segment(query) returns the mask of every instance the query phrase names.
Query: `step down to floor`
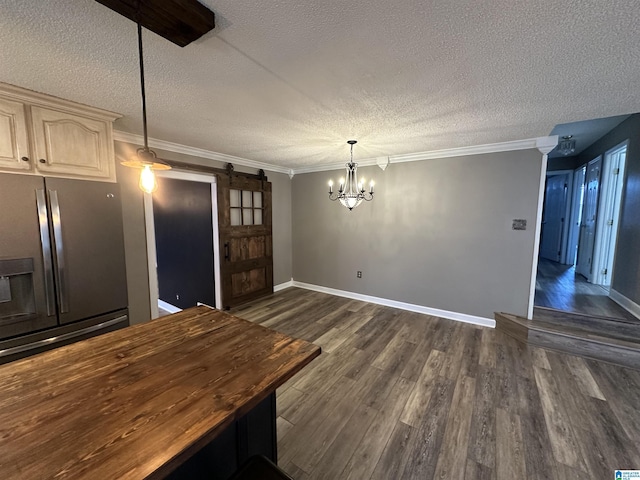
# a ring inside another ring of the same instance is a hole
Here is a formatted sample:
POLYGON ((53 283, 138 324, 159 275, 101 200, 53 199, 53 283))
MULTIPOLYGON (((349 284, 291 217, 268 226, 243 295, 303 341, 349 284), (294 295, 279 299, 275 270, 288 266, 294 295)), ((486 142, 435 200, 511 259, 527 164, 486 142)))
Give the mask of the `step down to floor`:
POLYGON ((624 328, 630 329, 630 335, 622 339, 618 333, 614 336, 602 331, 605 319, 601 317, 594 317, 599 319, 595 328, 590 329, 587 323, 580 323, 580 319, 575 317, 585 317, 565 312, 566 322, 558 313, 553 319, 547 318, 530 320, 510 314, 501 312, 495 312, 496 329, 526 344, 534 346, 607 362, 640 370, 640 324, 629 323, 624 328))

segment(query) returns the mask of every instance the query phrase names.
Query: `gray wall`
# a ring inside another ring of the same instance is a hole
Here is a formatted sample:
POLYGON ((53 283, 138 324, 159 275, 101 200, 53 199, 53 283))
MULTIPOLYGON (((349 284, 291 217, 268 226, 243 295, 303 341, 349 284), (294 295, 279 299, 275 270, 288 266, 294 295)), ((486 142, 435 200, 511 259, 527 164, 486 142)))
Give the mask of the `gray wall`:
POLYGON ((521 151, 392 164, 384 172, 375 166, 359 169, 359 174, 376 180, 376 197, 371 203, 364 203, 352 212, 327 198, 327 180, 342 177, 344 171, 324 172, 296 175, 293 180, 293 278, 298 281, 430 307, 493 319, 493 311, 505 311, 526 316, 534 245, 536 213, 542 155, 536 150, 521 151), (527 231, 511 231, 511 221, 516 218, 527 219, 527 231), (363 279, 356 279, 356 270, 363 271, 363 279))
POLYGON ((601 154, 623 142, 629 140, 626 162, 626 169, 622 197, 621 212, 613 272, 612 288, 636 303, 640 305, 640 114, 634 114, 579 155, 579 165, 584 164, 601 154))
MULTIPOLYGON (((127 143, 115 142, 118 184, 120 184, 123 203, 123 213, 127 275, 130 314, 132 324, 144 322, 150 320, 149 289, 145 224, 143 204, 143 195, 138 186, 139 171, 119 165, 120 159, 132 156, 138 147, 127 143)), ((272 185, 273 199, 273 236, 274 284, 280 284, 291 280, 292 274, 291 223, 291 182, 287 174, 265 171, 272 185)), ((159 157, 167 159, 199 165, 211 166, 220 168, 225 167, 223 163, 203 158, 159 150, 155 150, 159 157)), ((234 165, 237 171, 256 173, 255 169, 234 165)))

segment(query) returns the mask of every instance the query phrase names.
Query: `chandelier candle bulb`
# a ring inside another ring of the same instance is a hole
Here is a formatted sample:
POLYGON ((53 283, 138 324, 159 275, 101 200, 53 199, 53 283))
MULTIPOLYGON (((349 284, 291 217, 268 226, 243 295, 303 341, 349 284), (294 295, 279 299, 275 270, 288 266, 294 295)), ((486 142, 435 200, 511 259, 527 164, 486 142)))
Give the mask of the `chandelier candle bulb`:
POLYGON ((373 180, 371 180, 370 185, 370 194, 373 194, 374 192, 374 186, 375 184, 373 180))
POLYGON ((332 190, 333 185, 333 181, 331 180, 330 179, 328 183, 329 187, 329 194, 333 193, 333 188, 332 190))

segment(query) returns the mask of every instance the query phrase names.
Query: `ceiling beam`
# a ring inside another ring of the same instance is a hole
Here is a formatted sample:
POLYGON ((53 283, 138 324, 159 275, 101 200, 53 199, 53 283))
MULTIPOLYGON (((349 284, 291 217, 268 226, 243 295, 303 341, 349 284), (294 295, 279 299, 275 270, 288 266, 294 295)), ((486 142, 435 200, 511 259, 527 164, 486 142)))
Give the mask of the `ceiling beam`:
POLYGON ((135 22, 139 21, 142 26, 177 45, 183 47, 196 40, 215 27, 215 16, 213 12, 196 0, 95 0, 99 3, 135 22))

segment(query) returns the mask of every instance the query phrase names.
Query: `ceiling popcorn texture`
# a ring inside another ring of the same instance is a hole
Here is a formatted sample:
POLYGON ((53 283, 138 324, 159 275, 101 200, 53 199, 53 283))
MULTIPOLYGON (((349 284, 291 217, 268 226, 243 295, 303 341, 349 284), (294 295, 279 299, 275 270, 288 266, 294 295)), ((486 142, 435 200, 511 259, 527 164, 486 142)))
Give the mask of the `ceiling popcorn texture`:
MULTIPOLYGON (((636 0, 569 0, 561 4, 550 0, 430 1, 347 0, 250 2, 207 0, 201 2, 216 13, 217 28, 183 49, 152 33, 144 31, 145 67, 150 137, 289 168, 334 164, 348 157, 347 139, 358 139, 357 158, 371 158, 548 136, 556 125, 640 111, 640 10, 636 0)), ((135 24, 92 0, 3 0, 0 18, 0 81, 118 112, 124 115, 115 128, 140 135, 142 128, 135 24)))

